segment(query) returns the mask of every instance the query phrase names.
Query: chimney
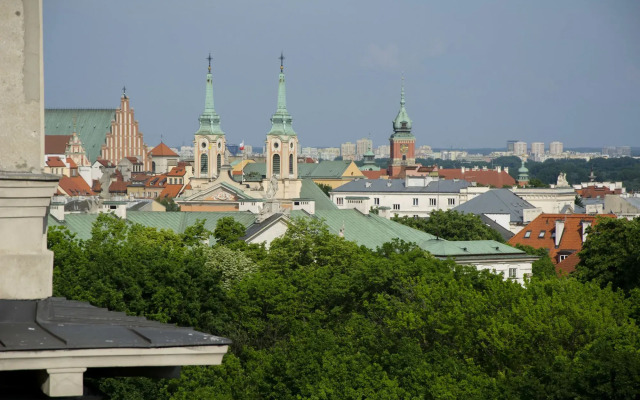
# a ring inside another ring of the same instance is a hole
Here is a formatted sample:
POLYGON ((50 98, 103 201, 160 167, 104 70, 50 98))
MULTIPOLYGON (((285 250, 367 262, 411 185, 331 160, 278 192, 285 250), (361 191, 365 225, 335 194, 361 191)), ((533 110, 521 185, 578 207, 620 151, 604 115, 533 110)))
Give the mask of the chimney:
POLYGON ((504 172, 508 174, 509 172, 509 167, 504 167, 504 172))
POLYGON ((559 245, 564 231, 565 225, 565 224, 564 220, 556 220, 555 225, 555 243, 556 249, 559 245))
POLYGON ((501 173, 502 169, 502 167, 500 166, 496 166, 496 171, 499 173, 501 173))
POLYGON ((587 228, 589 228, 592 224, 592 222, 590 221, 583 221, 581 222, 582 226, 582 242, 583 244, 586 240, 587 236, 587 228))
POLYGON ((465 168, 463 165, 461 168, 461 173, 464 174, 465 172, 465 168))

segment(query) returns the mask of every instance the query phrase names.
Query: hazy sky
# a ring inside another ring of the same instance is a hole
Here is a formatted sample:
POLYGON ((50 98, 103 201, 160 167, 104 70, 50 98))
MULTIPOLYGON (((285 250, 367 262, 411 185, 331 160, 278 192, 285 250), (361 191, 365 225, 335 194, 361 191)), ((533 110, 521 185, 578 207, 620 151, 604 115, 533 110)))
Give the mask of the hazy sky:
POLYGON ((401 75, 405 74, 406 104, 418 145, 459 148, 504 146, 507 139, 548 142, 559 139, 567 146, 640 145, 640 1, 438 1, 302 1, 216 1, 44 0, 45 107, 117 108, 124 84, 147 144, 156 145, 162 137, 171 146, 191 145, 204 104, 207 55, 212 52, 215 106, 229 143, 263 144, 276 104, 280 52, 284 50, 288 108, 294 119, 293 125, 303 146, 334 146, 370 135, 375 145, 386 144, 399 106, 401 75))

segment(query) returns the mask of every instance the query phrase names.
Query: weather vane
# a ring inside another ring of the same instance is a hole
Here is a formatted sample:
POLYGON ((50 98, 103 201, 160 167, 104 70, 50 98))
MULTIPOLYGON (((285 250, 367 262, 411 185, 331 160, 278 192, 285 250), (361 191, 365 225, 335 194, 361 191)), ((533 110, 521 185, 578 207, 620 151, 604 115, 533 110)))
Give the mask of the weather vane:
POLYGON ((281 52, 281 56, 279 58, 281 62, 280 68, 282 72, 283 69, 283 62, 285 58, 283 54, 283 52, 281 52))
POLYGON ((207 59, 209 63, 208 65, 209 73, 211 70, 211 59, 212 61, 211 53, 209 53, 209 57, 208 55, 207 59))

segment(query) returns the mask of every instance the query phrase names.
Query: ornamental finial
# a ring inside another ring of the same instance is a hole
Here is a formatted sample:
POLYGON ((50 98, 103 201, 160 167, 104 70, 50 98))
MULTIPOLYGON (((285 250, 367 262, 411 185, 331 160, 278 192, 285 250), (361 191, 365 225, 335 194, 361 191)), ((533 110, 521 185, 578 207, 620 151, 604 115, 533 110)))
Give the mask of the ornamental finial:
POLYGON ((127 98, 126 93, 126 86, 123 85, 123 89, 122 87, 123 93, 123 98, 127 98))
POLYGON ((282 73, 284 67, 283 66, 283 62, 285 58, 283 54, 283 52, 281 52, 281 56, 279 57, 280 61, 280 69, 282 73))
POLYGON ((210 74, 211 70, 211 61, 212 59, 211 54, 210 52, 207 58, 206 58, 208 61, 208 71, 210 74))

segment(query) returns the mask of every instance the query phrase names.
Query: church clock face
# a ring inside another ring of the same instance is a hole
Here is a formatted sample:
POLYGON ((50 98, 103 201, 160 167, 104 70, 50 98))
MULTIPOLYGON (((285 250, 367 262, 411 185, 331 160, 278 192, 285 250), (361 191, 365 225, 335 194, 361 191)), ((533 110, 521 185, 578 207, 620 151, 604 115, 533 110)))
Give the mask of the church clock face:
POLYGON ((407 153, 409 148, 407 144, 402 144, 400 147, 400 151, 402 154, 406 154, 407 153))

